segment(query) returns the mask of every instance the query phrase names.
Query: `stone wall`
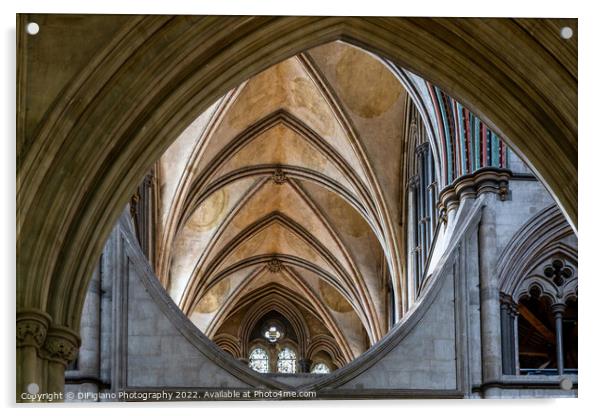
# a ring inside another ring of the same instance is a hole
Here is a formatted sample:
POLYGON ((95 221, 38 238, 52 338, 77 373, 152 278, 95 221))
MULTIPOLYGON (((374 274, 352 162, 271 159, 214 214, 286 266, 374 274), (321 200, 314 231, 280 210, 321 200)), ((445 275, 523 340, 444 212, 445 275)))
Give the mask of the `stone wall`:
POLYGON ((455 317, 453 275, 443 276, 445 280, 432 304, 428 306, 428 310, 419 322, 397 347, 383 357, 373 366, 354 379, 342 385, 343 389, 425 389, 454 391, 457 387, 456 372, 455 317))

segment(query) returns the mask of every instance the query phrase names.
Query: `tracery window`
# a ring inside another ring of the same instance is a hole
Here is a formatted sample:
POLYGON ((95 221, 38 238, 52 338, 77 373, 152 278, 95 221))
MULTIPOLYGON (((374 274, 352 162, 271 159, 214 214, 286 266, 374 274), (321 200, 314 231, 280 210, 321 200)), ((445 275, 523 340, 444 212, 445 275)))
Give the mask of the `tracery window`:
POLYGON ((278 354, 277 369, 278 373, 297 373, 297 359, 296 354, 294 350, 288 347, 284 347, 278 354))
POLYGON ((515 375, 552 375, 570 373, 577 373, 578 364, 577 301, 577 278, 576 267, 572 267, 566 259, 557 258, 547 261, 540 269, 541 273, 535 273, 522 281, 512 295, 500 293, 501 307, 502 364, 503 373, 515 375))
POLYGON ((254 370, 261 373, 269 373, 269 357, 268 352, 264 349, 260 347, 255 347, 257 348, 252 349, 249 355, 249 367, 254 370))
POLYGON ((316 374, 327 374, 331 372, 330 368, 326 364, 322 362, 319 362, 314 364, 311 370, 311 373, 316 374))
POLYGON ((266 329, 264 332, 264 336, 270 343, 274 343, 278 341, 282 336, 284 332, 280 329, 278 325, 274 324, 270 324, 266 329))

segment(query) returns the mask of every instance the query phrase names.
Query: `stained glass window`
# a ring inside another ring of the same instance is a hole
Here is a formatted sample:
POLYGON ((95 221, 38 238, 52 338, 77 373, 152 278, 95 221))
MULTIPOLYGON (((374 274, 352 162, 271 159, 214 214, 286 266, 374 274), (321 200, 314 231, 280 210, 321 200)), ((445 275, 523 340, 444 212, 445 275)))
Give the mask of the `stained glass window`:
POLYGON ((269 373, 269 359, 268 354, 266 350, 260 347, 256 347, 250 352, 249 357, 249 367, 254 370, 261 373, 269 373))
POLYGON ((319 374, 327 374, 331 372, 330 368, 324 363, 321 362, 315 363, 310 373, 319 374))
POLYGON ((296 355, 295 351, 290 348, 286 347, 280 351, 278 355, 277 370, 280 373, 296 373, 297 369, 297 362, 296 355))

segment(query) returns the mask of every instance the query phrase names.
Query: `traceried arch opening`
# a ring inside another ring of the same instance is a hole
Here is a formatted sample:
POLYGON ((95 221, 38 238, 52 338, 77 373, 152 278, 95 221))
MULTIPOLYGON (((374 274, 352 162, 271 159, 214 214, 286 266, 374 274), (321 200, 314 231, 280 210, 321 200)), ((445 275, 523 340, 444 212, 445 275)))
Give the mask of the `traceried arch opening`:
POLYGON ((570 249, 558 240, 566 241, 567 236, 561 234, 554 240, 541 239, 539 243, 544 250, 535 246, 534 253, 538 253, 540 258, 530 263, 525 262, 524 256, 515 272, 521 273, 521 266, 527 266, 529 271, 525 277, 504 281, 504 289, 511 293, 501 293, 501 333, 503 352, 502 366, 504 374, 523 375, 553 375, 576 374, 578 369, 577 350, 578 343, 577 296, 577 261, 570 249))
POLYGON ((556 349, 556 342, 554 332, 554 317, 552 311, 550 299, 546 297, 542 297, 540 292, 533 290, 531 297, 524 297, 519 304, 519 312, 520 312, 518 325, 519 355, 519 361, 521 372, 533 373, 557 370, 556 349))
POLYGON ((294 338, 295 363, 285 367, 303 373, 311 372, 319 350, 324 359, 316 372, 321 375, 346 365, 377 343, 420 298, 448 241, 447 236, 461 197, 458 182, 472 177, 475 195, 482 186, 506 197, 510 160, 520 161, 488 126, 437 87, 354 46, 341 42, 333 42, 304 52, 263 71, 220 98, 188 128, 155 165, 130 203, 139 240, 165 290, 199 329, 237 359, 247 360, 251 343, 268 352, 267 373, 280 372, 279 357, 284 340, 294 338), (269 324, 253 329, 267 312, 278 315, 279 324, 269 324))

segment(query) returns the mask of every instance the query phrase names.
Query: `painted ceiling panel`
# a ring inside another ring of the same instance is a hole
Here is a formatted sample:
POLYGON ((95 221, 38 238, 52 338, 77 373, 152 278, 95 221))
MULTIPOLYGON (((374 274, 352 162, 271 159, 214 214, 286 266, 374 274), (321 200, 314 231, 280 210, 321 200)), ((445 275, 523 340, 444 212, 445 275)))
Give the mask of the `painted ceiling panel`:
POLYGON ((220 223, 227 215, 229 211, 243 195, 241 191, 247 188, 254 179, 246 179, 232 184, 219 190, 204 202, 195 212, 179 233, 173 245, 174 254, 171 265, 170 274, 170 286, 168 292, 173 299, 179 302, 183 291, 194 269, 198 258, 203 252, 217 230, 220 223))
POLYGON ((211 117, 215 112, 221 100, 214 104, 191 124, 166 151, 159 161, 160 169, 162 173, 160 186, 162 191, 161 206, 160 210, 161 214, 161 224, 165 225, 171 209, 171 204, 187 169, 190 168, 190 159, 202 136, 208 124, 211 117))

